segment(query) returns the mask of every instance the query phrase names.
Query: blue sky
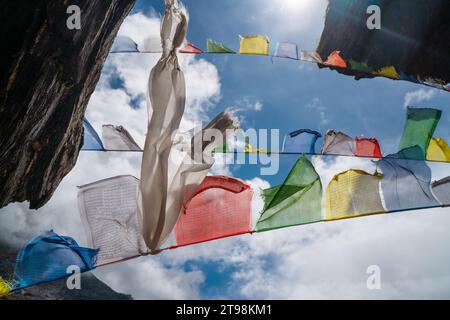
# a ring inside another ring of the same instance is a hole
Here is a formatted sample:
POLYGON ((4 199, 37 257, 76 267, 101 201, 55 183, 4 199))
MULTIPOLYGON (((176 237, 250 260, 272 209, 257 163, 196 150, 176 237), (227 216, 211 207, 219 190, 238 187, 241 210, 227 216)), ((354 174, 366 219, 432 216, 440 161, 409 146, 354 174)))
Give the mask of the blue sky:
MULTIPOLYGON (((448 208, 323 223, 225 239, 179 249, 96 270, 95 274, 116 290, 131 294, 137 299, 212 298, 312 299, 320 298, 450 298, 450 256, 445 244, 449 242, 450 215, 448 208), (383 290, 371 291, 366 288, 366 267, 375 264, 382 268, 383 290)), ((280 139, 287 133, 300 128, 309 128, 325 133, 327 129, 336 129, 353 136, 377 137, 384 154, 396 152, 404 124, 407 101, 415 106, 440 108, 444 113, 435 135, 450 140, 450 94, 414 84, 380 78, 356 81, 350 77, 303 62, 255 56, 205 55, 180 57, 180 63, 186 77, 188 98, 185 122, 190 123, 199 119, 208 120, 228 107, 239 107, 242 128, 280 129, 280 139), (261 111, 254 110, 256 103, 262 104, 261 111)), ((314 50, 320 38, 326 6, 326 0, 225 0, 184 0, 190 15, 188 40, 203 49, 209 37, 233 49, 238 50, 239 35, 263 34, 269 36, 273 50, 278 40, 298 43, 299 49, 314 50)), ((80 244, 85 245, 85 236, 77 208, 77 186, 116 175, 129 174, 139 176, 142 155, 82 152, 75 167, 63 181, 50 202, 36 213, 23 204, 13 204, 0 211, 0 239, 17 244, 43 230, 52 228, 59 233, 74 237, 80 244)), ((142 146, 145 137, 147 110, 145 96, 148 74, 159 57, 155 54, 110 54, 100 80, 87 108, 86 115, 99 133, 102 123, 123 124, 142 146)), ((158 35, 159 21, 163 1, 139 0, 119 32, 137 38, 158 35)), ((282 181, 296 160, 296 156, 282 156, 278 175, 259 177, 259 165, 230 166, 214 173, 232 174, 246 180, 262 178, 272 185, 282 181)), ((349 168, 371 168, 370 159, 331 158, 327 160, 316 159, 315 165, 325 182, 334 174, 349 168)), ((449 174, 446 164, 435 164, 435 178, 449 174)), ((320 149, 323 140, 318 140, 316 150, 320 149)))

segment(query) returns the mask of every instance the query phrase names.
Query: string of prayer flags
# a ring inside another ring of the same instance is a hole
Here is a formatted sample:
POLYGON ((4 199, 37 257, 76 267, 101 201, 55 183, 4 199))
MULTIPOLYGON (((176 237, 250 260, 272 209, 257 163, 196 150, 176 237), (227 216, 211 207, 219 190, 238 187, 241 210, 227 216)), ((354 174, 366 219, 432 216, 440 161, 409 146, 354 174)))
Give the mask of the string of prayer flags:
POLYGON ((207 53, 218 53, 231 54, 235 54, 236 52, 226 47, 222 44, 214 41, 211 39, 207 39, 207 53))
POLYGON ((307 129, 300 129, 286 135, 284 139, 283 144, 282 151, 288 153, 302 153, 315 154, 315 146, 316 142, 322 135, 318 132, 313 130, 307 129))
POLYGON ((379 183, 383 176, 377 173, 373 175, 361 170, 355 170, 351 169, 334 176, 328 185, 326 191, 325 207, 326 213, 326 220, 333 220, 386 212, 385 211, 381 200, 379 188, 379 183))
POLYGON ((240 42, 240 46, 239 53, 242 54, 265 55, 269 55, 269 39, 265 36, 261 35, 258 35, 254 36, 247 36, 241 37, 240 42))
POLYGON ((299 159, 289 173, 283 184, 264 190, 263 195, 265 205, 264 210, 259 219, 256 226, 256 231, 264 231, 286 227, 320 221, 321 217, 322 187, 319 176, 310 161, 303 154, 299 159))
POLYGON ((90 151, 104 151, 105 149, 102 142, 100 138, 95 130, 86 118, 83 118, 83 145, 81 150, 90 151))

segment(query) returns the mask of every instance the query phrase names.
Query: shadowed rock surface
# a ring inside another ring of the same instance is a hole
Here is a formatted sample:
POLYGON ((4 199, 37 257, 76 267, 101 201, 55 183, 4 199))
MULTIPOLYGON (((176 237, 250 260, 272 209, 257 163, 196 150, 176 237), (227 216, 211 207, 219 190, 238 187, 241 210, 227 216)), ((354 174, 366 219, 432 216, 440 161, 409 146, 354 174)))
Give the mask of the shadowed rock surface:
MULTIPOLYGON (((326 16, 325 25, 317 51, 324 60, 333 51, 340 50, 343 58, 347 60, 352 59, 358 62, 364 62, 376 70, 386 66, 394 66, 398 72, 403 72, 409 75, 416 75, 422 78, 433 78, 437 80, 442 80, 446 83, 450 83, 450 1, 446 0, 347 0, 330 0, 326 16), (366 13, 368 6, 373 4, 378 5, 381 10, 381 30, 369 30, 366 25, 367 20, 370 15, 366 13)), ((370 75, 358 73, 348 70, 336 69, 340 73, 357 76, 355 78, 371 77, 370 75)))
MULTIPOLYGON (((21 290, 8 296, 3 298, 6 300, 132 300, 131 295, 122 294, 116 292, 97 278, 91 273, 83 273, 81 276, 81 290, 70 290, 67 288, 65 279, 55 281, 47 284, 43 284, 21 290)), ((0 244, 0 275, 5 277, 12 274, 14 267, 17 252, 0 244)))
POLYGON ((82 142, 82 119, 89 99, 98 81, 103 65, 120 25, 131 9, 135 0, 82 0, 60 1, 36 0, 32 1, 1 1, 0 6, 0 38, 2 42, 0 55, 0 208, 14 201, 30 201, 30 208, 39 208, 48 201, 62 179, 75 165, 82 142), (81 30, 70 30, 65 26, 69 15, 66 11, 69 5, 78 5, 81 9, 81 30))

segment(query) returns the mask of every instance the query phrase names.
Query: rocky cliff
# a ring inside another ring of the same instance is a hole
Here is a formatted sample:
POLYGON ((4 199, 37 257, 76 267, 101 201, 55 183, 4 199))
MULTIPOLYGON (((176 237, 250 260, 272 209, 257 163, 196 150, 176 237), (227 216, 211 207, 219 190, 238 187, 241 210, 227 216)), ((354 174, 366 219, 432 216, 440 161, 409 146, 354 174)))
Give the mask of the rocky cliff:
POLYGON ((57 1, 36 0, 32 1, 0 1, 0 38, 2 43, 0 50, 0 208, 14 201, 30 201, 30 208, 39 208, 47 202, 62 179, 74 167, 81 146, 83 133, 82 120, 86 106, 99 78, 103 65, 120 25, 131 9, 136 0, 63 0, 57 1), (69 30, 66 23, 68 17, 67 8, 71 5, 77 5, 81 10, 81 30, 69 30))
MULTIPOLYGON (((324 60, 334 50, 340 50, 343 58, 348 61, 352 59, 358 62, 366 63, 371 67, 376 70, 386 66, 394 66, 398 72, 404 72, 405 74, 419 76, 423 79, 430 78, 450 83, 450 43, 449 39, 450 27, 450 0, 431 0, 427 1, 419 0, 330 0, 326 15, 324 28, 317 51, 324 60), (365 24, 370 15, 366 13, 368 6, 374 4, 378 5, 381 11, 381 29, 369 30, 365 24)), ((360 74, 348 69, 338 69, 337 72, 353 75, 357 78, 371 76, 366 74, 360 74)))

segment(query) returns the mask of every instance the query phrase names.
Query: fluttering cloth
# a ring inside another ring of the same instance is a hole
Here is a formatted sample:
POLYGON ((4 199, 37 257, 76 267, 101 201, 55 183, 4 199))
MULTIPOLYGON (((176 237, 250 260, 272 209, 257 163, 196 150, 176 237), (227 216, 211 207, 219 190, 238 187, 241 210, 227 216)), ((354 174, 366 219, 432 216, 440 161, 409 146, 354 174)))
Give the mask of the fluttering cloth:
POLYGON ((377 139, 373 138, 356 138, 355 143, 356 143, 355 156, 363 157, 382 158, 382 155, 380 147, 378 142, 377 139))
POLYGON ((142 203, 141 209, 142 223, 142 231, 145 242, 152 251, 158 249, 162 239, 167 237, 163 230, 168 221, 176 221, 178 212, 166 212, 168 185, 168 160, 172 145, 171 136, 179 127, 184 110, 186 90, 184 76, 179 66, 176 51, 183 43, 187 31, 188 21, 185 9, 175 0, 165 0, 165 11, 161 26, 161 37, 163 52, 161 57, 150 73, 148 85, 148 99, 147 99, 149 119, 148 127, 141 167, 141 181, 142 203))
POLYGON ((440 138, 432 138, 430 141, 427 151, 427 160, 434 161, 446 162, 450 162, 450 148, 446 141, 444 139, 440 138))
POLYGON ((354 139, 345 134, 341 132, 336 132, 333 130, 328 130, 325 136, 323 146, 321 152, 322 154, 343 155, 348 155, 350 156, 355 154, 355 143, 354 139))
POLYGON ((251 232, 251 211, 252 191, 248 185, 237 179, 221 176, 207 176, 197 190, 195 194, 187 204, 176 224, 175 229, 176 242, 177 246, 182 246, 235 235, 251 232))
POLYGON ((266 55, 270 54, 269 53, 269 40, 266 36, 262 35, 257 35, 255 36, 247 36, 241 37, 240 42, 240 46, 239 53, 242 54, 266 55))
POLYGON ((315 154, 315 144, 318 138, 323 137, 319 132, 307 129, 300 129, 286 135, 283 142, 283 149, 282 147, 283 152, 292 153, 306 153, 315 154))
POLYGON ((351 169, 334 176, 327 186, 325 204, 326 216, 326 220, 340 219, 354 217, 363 215, 381 213, 385 211, 382 205, 379 188, 379 183, 383 176, 377 173, 373 175, 361 170, 355 170, 351 169))
POLYGON ((119 176, 84 185, 79 187, 78 198, 79 211, 86 232, 89 247, 99 249, 98 260, 99 265, 125 259, 147 253, 147 248, 141 234, 140 220, 138 218, 138 206, 139 180, 132 176, 119 176))
POLYGON ((285 227, 321 221, 322 186, 319 177, 312 164, 305 156, 301 156, 292 169, 282 185, 276 186, 262 191, 265 205, 264 210, 259 219, 256 226, 256 231, 263 231, 285 227))
POLYGON ((105 149, 110 151, 114 150, 127 151, 140 151, 142 150, 137 144, 128 131, 122 126, 106 125, 102 125, 102 134, 103 142, 105 149))
POLYGON ((417 146, 419 148, 412 149, 405 155, 409 158, 418 159, 424 159, 431 139, 441 116, 441 110, 426 108, 416 108, 408 107, 407 112, 407 116, 401 141, 399 146, 399 150, 403 150, 417 146), (414 150, 414 153, 410 152, 414 150))
POLYGON ((179 53, 194 54, 199 54, 203 53, 203 51, 195 46, 191 43, 189 41, 185 40, 183 45, 181 49, 180 47, 179 53))
POLYGON ((330 67, 341 68, 347 68, 347 64, 344 59, 340 56, 340 51, 333 51, 328 57, 327 59, 323 64, 330 67))
POLYGON ((83 127, 84 131, 83 136, 83 145, 81 150, 90 151, 103 151, 104 147, 100 138, 95 130, 86 118, 83 118, 83 127))
POLYGON ((321 57, 317 52, 313 51, 304 51, 302 50, 300 55, 300 59, 303 61, 311 62, 313 63, 322 64, 323 62, 322 58, 321 57))
POLYGON ((296 60, 299 60, 297 44, 289 42, 281 42, 277 44, 277 45, 274 57, 285 58, 296 60))
POLYGON ((137 44, 129 37, 125 36, 117 36, 115 39, 111 49, 111 53, 125 53, 136 52, 140 52, 140 51, 137 44))
POLYGON ((216 53, 235 54, 236 52, 226 47, 222 44, 214 41, 215 40, 209 39, 207 39, 207 53, 216 53))
POLYGON ((60 236, 52 231, 47 231, 31 240, 19 251, 14 272, 14 289, 19 289, 67 277, 70 273, 67 267, 78 266, 82 272, 95 269, 96 257, 98 250, 80 247, 75 240, 69 237, 60 236))
POLYGON ((431 170, 425 161, 408 159, 408 154, 417 154, 421 152, 420 148, 417 145, 416 147, 404 150, 394 155, 390 155, 378 161, 377 164, 383 175, 381 182, 381 188, 385 206, 388 211, 397 211, 433 207, 437 207, 439 204, 431 192, 431 170), (410 149, 419 149, 416 151, 410 149))

